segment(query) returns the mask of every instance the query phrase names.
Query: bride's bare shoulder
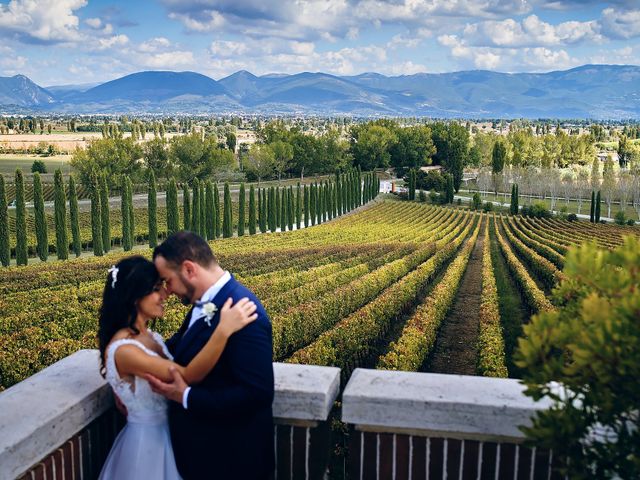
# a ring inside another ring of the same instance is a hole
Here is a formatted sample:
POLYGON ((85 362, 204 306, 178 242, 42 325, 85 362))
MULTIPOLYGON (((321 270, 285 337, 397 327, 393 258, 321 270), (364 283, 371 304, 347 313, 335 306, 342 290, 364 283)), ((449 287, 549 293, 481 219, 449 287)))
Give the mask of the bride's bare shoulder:
POLYGON ((123 339, 130 339, 135 338, 135 336, 131 331, 130 329, 126 328, 122 328, 115 333, 111 339, 109 343, 110 344, 118 340, 123 339))

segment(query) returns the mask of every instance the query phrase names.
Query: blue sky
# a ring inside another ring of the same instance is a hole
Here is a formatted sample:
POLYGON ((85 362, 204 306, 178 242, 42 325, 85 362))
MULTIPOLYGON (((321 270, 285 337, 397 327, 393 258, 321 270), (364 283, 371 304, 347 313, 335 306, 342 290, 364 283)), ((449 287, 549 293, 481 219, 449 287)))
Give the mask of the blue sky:
POLYGON ((23 73, 42 86, 102 82, 142 70, 196 71, 218 79, 242 69, 258 74, 318 71, 341 75, 352 75, 372 71, 390 75, 445 72, 472 69, 486 69, 505 72, 546 71, 569 68, 588 63, 640 64, 640 0, 615 0, 606 2, 587 0, 130 0, 0 0, 0 77, 23 73))

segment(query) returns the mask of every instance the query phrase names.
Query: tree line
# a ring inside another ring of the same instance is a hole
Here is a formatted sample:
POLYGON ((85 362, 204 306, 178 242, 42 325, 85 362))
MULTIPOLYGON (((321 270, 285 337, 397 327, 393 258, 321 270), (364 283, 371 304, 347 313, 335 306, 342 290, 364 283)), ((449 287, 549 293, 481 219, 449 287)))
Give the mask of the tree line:
MULTIPOLYGON (((379 191, 379 181, 374 173, 363 173, 358 169, 351 169, 344 173, 337 173, 335 179, 295 186, 262 188, 251 185, 247 194, 244 182, 240 184, 237 205, 237 228, 234 232, 234 208, 229 183, 224 183, 221 204, 218 182, 199 180, 183 185, 182 213, 178 199, 178 184, 174 177, 169 180, 166 192, 166 215, 167 235, 182 229, 193 231, 208 240, 248 234, 293 230, 320 224, 350 211, 374 199, 379 191)), ((55 252, 59 260, 66 260, 71 250, 78 257, 81 253, 81 244, 77 192, 74 178, 70 177, 67 188, 64 183, 61 170, 55 170, 54 200, 55 252), (70 212, 70 226, 67 222, 67 204, 70 212)), ((91 243, 94 255, 101 256, 112 248, 112 234, 109 216, 109 192, 107 176, 94 173, 91 177, 91 243)), ((17 265, 27 265, 28 254, 24 178, 19 168, 15 174, 16 196, 16 247, 15 256, 17 265)), ((122 176, 121 181, 122 248, 127 252, 135 245, 134 233, 135 223, 132 182, 128 176, 122 176)), ((49 243, 40 176, 37 172, 34 176, 34 206, 36 241, 36 252, 41 261, 46 261, 49 253, 49 243)), ((9 221, 4 179, 0 175, 0 264, 8 267, 11 257, 9 238, 9 221)), ((155 247, 159 240, 156 177, 152 169, 148 176, 148 243, 151 248, 155 247)))

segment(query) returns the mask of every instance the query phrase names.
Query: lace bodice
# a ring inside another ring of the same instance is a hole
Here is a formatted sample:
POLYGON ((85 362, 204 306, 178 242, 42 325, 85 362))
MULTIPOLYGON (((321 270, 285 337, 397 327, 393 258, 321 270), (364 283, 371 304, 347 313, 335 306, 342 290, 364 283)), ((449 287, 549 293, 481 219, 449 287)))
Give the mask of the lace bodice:
MULTIPOLYGON (((106 379, 127 409, 129 422, 138 423, 159 423, 166 421, 167 409, 167 400, 162 396, 153 392, 147 380, 140 377, 133 377, 133 381, 121 378, 117 370, 115 360, 115 352, 122 345, 135 345, 149 355, 159 356, 155 351, 151 350, 139 341, 134 339, 120 339, 111 343, 107 349, 106 370, 106 379)), ((156 332, 150 331, 154 339, 162 348, 164 354, 168 359, 173 360, 161 336, 156 332)))

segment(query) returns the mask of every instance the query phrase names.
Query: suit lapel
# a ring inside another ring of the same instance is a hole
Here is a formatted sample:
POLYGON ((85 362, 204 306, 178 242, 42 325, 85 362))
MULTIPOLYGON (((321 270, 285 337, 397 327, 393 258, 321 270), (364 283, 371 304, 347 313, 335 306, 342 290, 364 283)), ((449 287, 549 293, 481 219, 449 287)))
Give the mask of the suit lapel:
MULTIPOLYGON (((209 330, 208 336, 216 327, 220 318, 220 310, 231 293, 235 289, 237 282, 232 275, 231 278, 211 301, 218 309, 210 321, 211 327, 204 320, 204 315, 198 318, 192 326, 186 330, 177 346, 175 355, 176 357, 180 356, 193 341, 204 331, 209 330)), ((186 326, 190 323, 187 321, 186 326)))

